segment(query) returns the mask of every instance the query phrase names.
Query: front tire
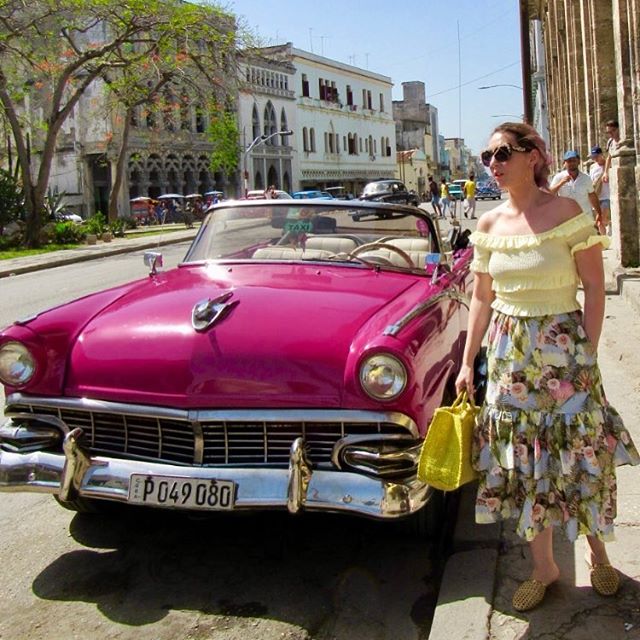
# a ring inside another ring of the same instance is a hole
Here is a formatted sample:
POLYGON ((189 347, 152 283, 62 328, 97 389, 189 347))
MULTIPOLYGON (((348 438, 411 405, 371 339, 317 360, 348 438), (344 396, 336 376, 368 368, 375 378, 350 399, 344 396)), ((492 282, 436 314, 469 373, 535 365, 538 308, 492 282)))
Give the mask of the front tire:
POLYGON ((58 496, 54 495, 54 498, 60 506, 67 510, 85 514, 94 514, 105 513, 111 505, 106 501, 83 498, 79 497, 68 501, 61 500, 58 496))

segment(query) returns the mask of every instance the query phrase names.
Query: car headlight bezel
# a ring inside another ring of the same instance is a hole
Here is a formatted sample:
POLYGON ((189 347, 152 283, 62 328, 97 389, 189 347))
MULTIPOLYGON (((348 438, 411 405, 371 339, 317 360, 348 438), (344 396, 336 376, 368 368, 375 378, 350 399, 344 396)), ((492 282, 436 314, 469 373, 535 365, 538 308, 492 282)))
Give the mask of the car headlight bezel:
POLYGON ((408 374, 406 366, 397 356, 387 352, 380 352, 368 356, 362 362, 359 369, 359 380, 362 390, 370 397, 378 401, 389 401, 397 399, 406 389, 408 381, 408 374))
POLYGON ((33 380, 37 370, 37 361, 32 351, 23 343, 15 340, 11 340, 0 345, 0 382, 5 385, 12 387, 23 387, 33 380))

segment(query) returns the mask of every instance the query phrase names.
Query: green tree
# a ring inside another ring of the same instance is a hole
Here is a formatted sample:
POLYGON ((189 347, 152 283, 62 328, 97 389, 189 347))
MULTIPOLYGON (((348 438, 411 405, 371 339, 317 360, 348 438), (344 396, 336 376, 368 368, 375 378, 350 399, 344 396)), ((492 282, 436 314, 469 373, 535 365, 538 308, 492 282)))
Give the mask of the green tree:
POLYGON ((0 234, 6 225, 18 219, 22 210, 23 195, 19 182, 7 171, 0 169, 0 234))
POLYGON ((127 122, 128 110, 146 99, 153 100, 154 95, 147 83, 152 76, 160 79, 173 68, 172 77, 184 71, 187 65, 208 77, 215 77, 224 86, 224 70, 228 68, 236 43, 236 30, 233 16, 212 4, 196 5, 180 0, 29 0, 0 0, 0 101, 15 142, 24 192, 28 246, 37 246, 44 202, 57 143, 63 125, 89 87, 99 79, 104 79, 113 87, 119 86, 127 122), (37 151, 37 163, 32 167, 32 154, 37 151))
POLYGON ((239 134, 236 114, 229 110, 218 107, 212 112, 209 127, 209 137, 213 144, 213 151, 211 155, 211 169, 214 171, 223 171, 228 174, 233 172, 237 167, 239 158, 238 149, 239 134))

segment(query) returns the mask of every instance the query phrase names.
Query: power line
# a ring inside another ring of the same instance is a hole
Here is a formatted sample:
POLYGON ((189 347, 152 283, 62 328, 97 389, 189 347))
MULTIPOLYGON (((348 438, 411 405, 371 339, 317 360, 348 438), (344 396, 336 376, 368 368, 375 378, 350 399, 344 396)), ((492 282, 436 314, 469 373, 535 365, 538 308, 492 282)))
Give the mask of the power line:
POLYGON ((519 60, 510 64, 495 70, 489 73, 475 78, 450 88, 433 93, 430 93, 428 97, 430 99, 435 96, 443 94, 454 90, 458 90, 460 87, 468 85, 485 78, 494 75, 499 72, 512 67, 520 64, 519 60))

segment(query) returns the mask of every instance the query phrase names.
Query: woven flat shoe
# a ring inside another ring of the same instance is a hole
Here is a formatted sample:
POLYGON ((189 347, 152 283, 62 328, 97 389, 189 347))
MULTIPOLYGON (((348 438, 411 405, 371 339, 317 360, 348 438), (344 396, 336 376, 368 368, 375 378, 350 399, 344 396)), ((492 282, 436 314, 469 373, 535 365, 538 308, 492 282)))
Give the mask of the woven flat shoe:
POLYGON ((535 579, 528 579, 520 584, 513 596, 512 601, 512 605, 515 610, 521 612, 528 611, 538 606, 542 601, 546 593, 547 585, 535 579))
POLYGON ((599 594, 603 596, 612 596, 616 594, 619 589, 620 583, 619 576, 616 570, 609 564, 597 564, 592 565, 588 563, 590 571, 590 578, 593 589, 599 594))

